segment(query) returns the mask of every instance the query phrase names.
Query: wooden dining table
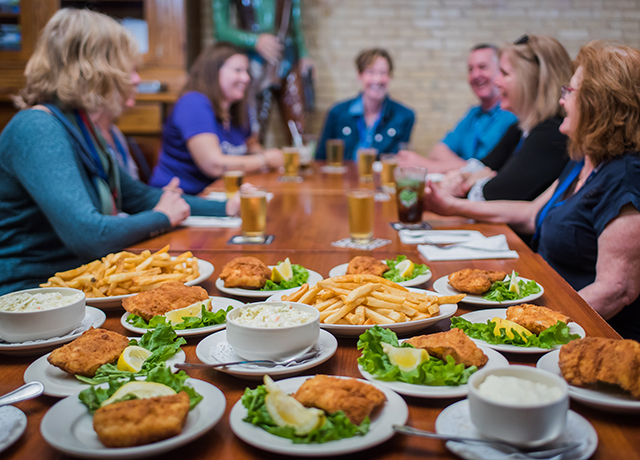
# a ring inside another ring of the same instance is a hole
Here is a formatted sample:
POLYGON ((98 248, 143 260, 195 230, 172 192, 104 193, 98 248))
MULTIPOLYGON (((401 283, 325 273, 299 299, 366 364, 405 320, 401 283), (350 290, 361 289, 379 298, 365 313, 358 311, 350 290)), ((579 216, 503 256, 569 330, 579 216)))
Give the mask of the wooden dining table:
MULTIPOLYGON (((330 269, 358 255, 372 255, 378 259, 393 258, 402 253, 417 263, 427 264, 434 276, 420 288, 431 289, 433 282, 439 278, 466 267, 518 272, 523 277, 535 280, 544 287, 544 295, 535 302, 568 315, 586 331, 587 336, 621 338, 541 257, 536 254, 506 225, 478 223, 458 218, 446 218, 425 214, 424 219, 437 229, 459 229, 476 230, 487 236, 504 234, 511 249, 517 251, 519 258, 451 261, 427 261, 415 246, 403 244, 391 224, 397 221, 396 196, 378 191, 376 195, 374 237, 389 242, 373 251, 335 247, 331 244, 349 236, 346 190, 356 188, 374 188, 377 184, 360 184, 352 164, 345 174, 327 174, 322 172, 320 164, 301 172, 302 182, 281 182, 277 171, 246 177, 245 181, 266 189, 274 195, 268 204, 266 233, 274 236, 271 244, 230 244, 230 238, 241 233, 240 228, 180 228, 135 245, 129 250, 136 252, 146 249, 157 250, 169 244, 172 255, 191 250, 196 257, 211 262, 215 268, 214 275, 200 284, 210 295, 232 297, 219 291, 214 284, 224 264, 239 256, 255 256, 270 266, 287 258, 328 278, 330 269)), ((229 414, 247 387, 255 388, 257 383, 214 370, 191 370, 189 376, 212 383, 224 393, 226 400, 225 415, 211 430, 191 443, 154 457, 162 459, 274 459, 283 457, 251 446, 238 438, 230 429, 229 414)), ((640 459, 640 419, 637 414, 612 413, 592 408, 571 400, 571 409, 583 416, 594 426, 599 438, 598 447, 592 458, 601 460, 624 459, 640 459)), ((3 459, 60 459, 68 457, 48 446, 40 433, 40 424, 44 415, 59 399, 47 396, 15 404, 28 416, 27 430, 16 443, 0 455, 3 459)), ((458 457, 449 452, 442 441, 396 435, 380 445, 343 457, 362 459, 449 459, 458 457)), ((465 398, 428 398, 404 397, 409 409, 408 426, 435 432, 436 417, 448 406, 465 398)), ((332 358, 303 374, 325 374, 361 378, 357 365, 356 338, 338 338, 338 350, 332 358)), ((24 371, 38 356, 0 355, 0 394, 5 394, 23 384, 24 371)), ((106 311, 107 318, 103 327, 123 334, 132 335, 121 326, 122 307, 106 311)), ((511 364, 535 365, 541 354, 504 354, 511 364)), ((199 362, 194 349, 202 337, 188 339, 188 344, 184 346, 187 362, 199 362)), ((443 320, 419 333, 426 334, 449 329, 450 320, 443 320)), ((477 306, 459 303, 456 315, 478 310, 477 306)), ((220 181, 211 185, 204 193, 224 191, 220 181)), ((245 303, 253 299, 234 297, 245 303)))

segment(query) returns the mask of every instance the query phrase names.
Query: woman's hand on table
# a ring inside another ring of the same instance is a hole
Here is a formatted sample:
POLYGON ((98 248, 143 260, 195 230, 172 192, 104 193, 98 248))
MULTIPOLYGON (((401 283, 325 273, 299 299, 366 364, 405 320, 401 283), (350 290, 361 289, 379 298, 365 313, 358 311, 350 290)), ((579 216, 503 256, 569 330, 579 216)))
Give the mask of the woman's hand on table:
POLYGON ((427 181, 425 188, 424 205, 425 210, 444 216, 456 215, 456 210, 455 203, 460 200, 430 181, 427 181))
POLYGON ((161 195, 160 199, 153 210, 165 214, 170 221, 172 227, 175 227, 190 215, 190 207, 180 194, 174 191, 168 190, 161 195))
POLYGON ((274 149, 267 149, 261 152, 265 160, 267 166, 271 168, 278 168, 284 165, 284 159, 282 151, 278 149, 272 148, 274 149))

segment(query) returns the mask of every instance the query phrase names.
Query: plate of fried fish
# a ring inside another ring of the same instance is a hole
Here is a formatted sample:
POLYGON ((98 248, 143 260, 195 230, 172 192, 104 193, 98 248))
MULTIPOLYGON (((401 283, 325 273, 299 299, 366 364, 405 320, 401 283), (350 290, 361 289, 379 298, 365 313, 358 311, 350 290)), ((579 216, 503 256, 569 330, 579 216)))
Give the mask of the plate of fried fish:
POLYGON ((463 301, 465 303, 479 305, 512 305, 529 302, 539 298, 544 294, 544 289, 541 285, 526 278, 520 277, 514 272, 510 275, 503 271, 472 269, 467 268, 438 279, 433 283, 433 289, 437 292, 444 295, 452 295, 462 293, 467 294, 463 301), (500 290, 503 284, 507 291, 519 291, 510 295, 514 299, 505 299, 500 301, 483 298, 494 289, 500 290), (530 294, 525 294, 530 291, 537 291, 530 294))
POLYGON ((599 337, 587 337, 572 342, 541 357, 536 366, 540 369, 562 376, 568 382, 570 397, 586 405, 609 412, 626 413, 640 413, 640 370, 637 363, 640 359, 640 343, 626 339, 611 339, 599 337))
POLYGON ((391 266, 385 261, 368 256, 356 256, 351 259, 349 263, 339 265, 331 269, 329 273, 329 277, 335 277, 347 274, 369 274, 386 278, 395 281, 394 278, 402 279, 404 281, 396 281, 400 285, 406 287, 422 285, 432 277, 432 273, 426 265, 417 264, 403 256, 399 256, 394 260, 390 260, 391 266))
POLYGON ((242 399, 235 404, 230 413, 230 425, 235 434, 248 444, 267 451, 300 457, 340 455, 364 450, 382 443, 394 435, 393 425, 403 425, 408 418, 408 407, 402 396, 383 386, 362 380, 338 376, 317 375, 298 377, 282 380, 275 383, 265 376, 265 385, 254 389, 247 388, 242 399), (270 415, 269 419, 255 425, 245 420, 250 410, 254 411, 265 405, 270 415), (285 419, 279 414, 293 414, 285 419))

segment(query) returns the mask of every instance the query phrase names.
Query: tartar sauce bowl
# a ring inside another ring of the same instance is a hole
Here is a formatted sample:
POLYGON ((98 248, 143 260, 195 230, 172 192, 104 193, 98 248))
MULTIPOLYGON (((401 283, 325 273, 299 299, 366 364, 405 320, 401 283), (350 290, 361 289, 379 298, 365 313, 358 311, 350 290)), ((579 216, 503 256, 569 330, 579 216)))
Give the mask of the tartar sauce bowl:
POLYGON ((562 378, 551 373, 527 366, 512 365, 507 367, 476 372, 469 380, 469 389, 468 396, 471 421, 479 432, 486 437, 505 441, 525 447, 534 447, 541 446, 556 439, 565 429, 569 405, 568 386, 562 378))
POLYGON ((86 300, 84 292, 73 288, 52 287, 30 289, 14 292, 0 297, 0 304, 6 307, 0 310, 0 339, 13 343, 44 339, 61 336, 79 327, 85 317, 86 309, 86 300), (50 296, 52 294, 57 294, 61 296, 61 300, 55 300, 51 302, 46 301, 39 304, 42 309, 28 310, 33 307, 33 302, 40 295, 50 296), (6 311, 8 304, 20 304, 23 308, 18 307, 12 311, 6 311), (27 298, 31 300, 26 308, 24 303, 17 302, 27 298), (61 306, 52 306, 57 303, 66 304, 61 306))
POLYGON ((255 360, 264 359, 277 361, 284 360, 307 351, 319 340, 319 311, 314 307, 304 304, 292 302, 256 302, 233 310, 227 314, 226 337, 236 354, 245 359, 255 360))

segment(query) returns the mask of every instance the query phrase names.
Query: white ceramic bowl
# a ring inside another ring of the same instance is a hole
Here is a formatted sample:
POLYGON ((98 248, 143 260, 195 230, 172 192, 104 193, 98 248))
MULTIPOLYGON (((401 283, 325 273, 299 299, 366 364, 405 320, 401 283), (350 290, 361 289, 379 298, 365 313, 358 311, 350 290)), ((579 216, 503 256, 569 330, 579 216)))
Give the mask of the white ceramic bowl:
POLYGON ((227 314, 226 336, 228 342, 233 348, 236 354, 246 359, 265 359, 277 361, 284 360, 307 351, 319 340, 319 311, 313 307, 305 304, 290 302, 256 302, 233 310, 227 314), (286 327, 258 327, 239 324, 236 320, 244 309, 260 305, 273 306, 289 305, 299 310, 313 315, 313 319, 305 323, 286 327))
POLYGON ((554 440, 562 433, 565 428, 569 405, 568 386, 564 380, 557 375, 528 366, 512 366, 490 369, 473 374, 469 380, 469 389, 468 396, 471 421, 481 434, 487 437, 501 440, 527 447, 541 446, 554 440), (515 377, 561 389, 561 397, 546 403, 531 403, 518 406, 495 401, 486 397, 479 392, 478 387, 490 375, 515 377))
POLYGON ((74 289, 53 287, 51 288, 41 288, 29 289, 8 294, 3 297, 24 293, 35 294, 43 294, 53 292, 57 292, 65 296, 76 294, 82 294, 81 299, 67 305, 51 309, 27 312, 16 312, 0 311, 0 338, 5 341, 13 343, 44 339, 61 336, 79 327, 85 317, 86 301, 84 292, 74 289))

